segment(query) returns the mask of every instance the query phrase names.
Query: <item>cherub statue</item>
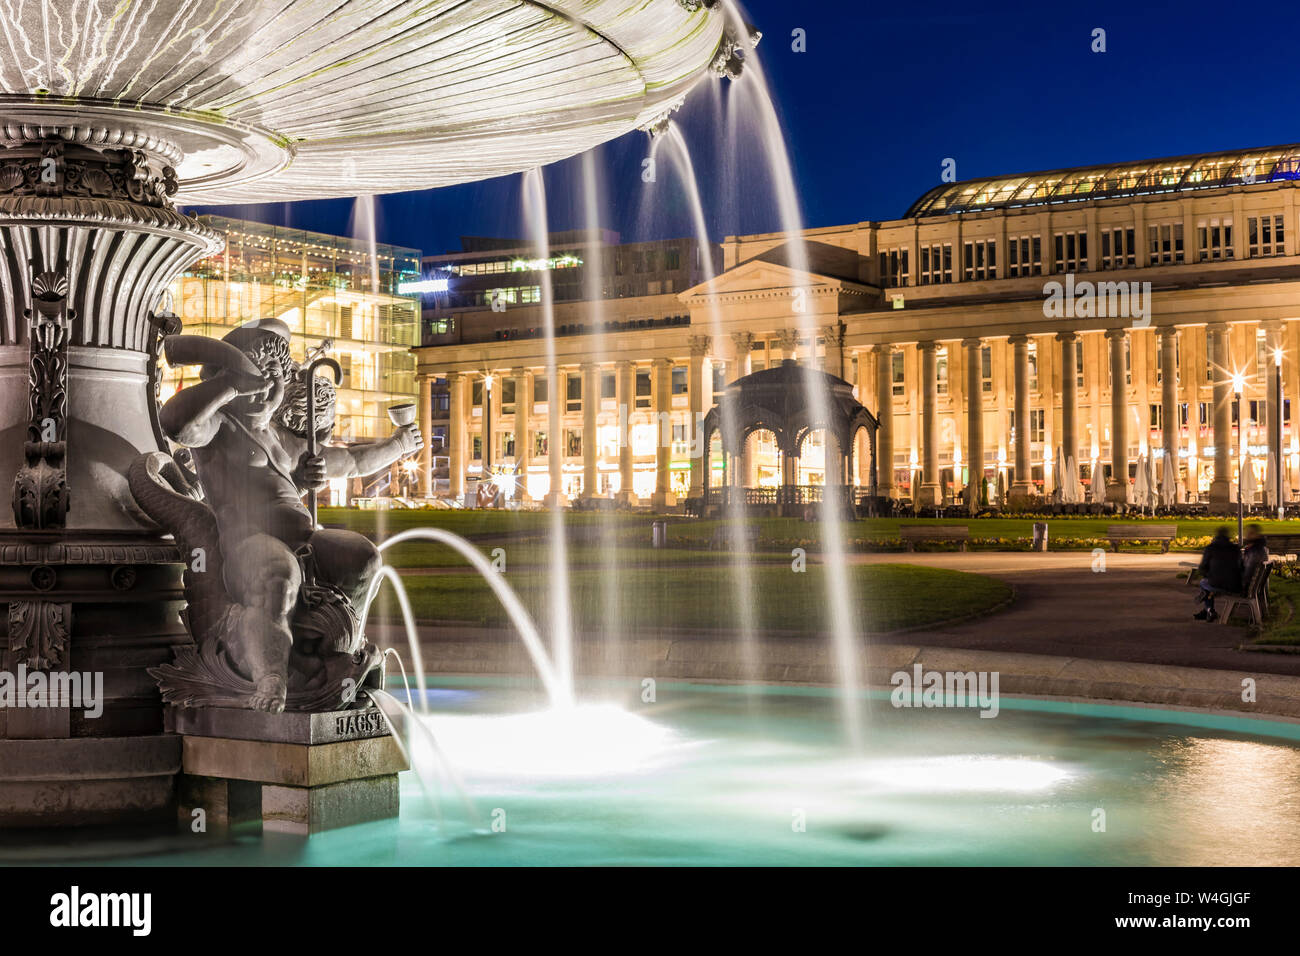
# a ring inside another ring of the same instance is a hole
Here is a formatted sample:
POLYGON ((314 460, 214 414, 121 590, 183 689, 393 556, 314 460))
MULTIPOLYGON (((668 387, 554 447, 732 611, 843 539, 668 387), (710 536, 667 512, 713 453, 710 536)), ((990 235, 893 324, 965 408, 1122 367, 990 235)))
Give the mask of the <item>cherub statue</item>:
POLYGON ((218 341, 197 336, 173 335, 162 343, 171 365, 202 364, 201 383, 180 390, 159 409, 162 432, 191 453, 197 475, 160 453, 144 456, 130 472, 131 488, 143 510, 175 535, 184 549, 217 547, 203 571, 186 571, 187 623, 199 649, 156 671, 167 699, 183 704, 227 704, 272 712, 329 708, 345 702, 350 680, 353 694, 381 658, 360 632, 358 617, 380 565, 379 553, 367 537, 348 531, 317 528, 301 497, 308 491, 324 489, 328 479, 372 475, 424 446, 416 425, 401 426, 387 439, 371 443, 320 447, 319 455, 309 453, 306 405, 314 400, 318 440, 327 439, 334 425, 334 387, 325 379, 306 380, 289 353, 289 328, 277 319, 248 321, 218 341), (193 501, 198 484, 210 509, 193 501), (233 670, 232 685, 219 673, 224 666, 233 670))

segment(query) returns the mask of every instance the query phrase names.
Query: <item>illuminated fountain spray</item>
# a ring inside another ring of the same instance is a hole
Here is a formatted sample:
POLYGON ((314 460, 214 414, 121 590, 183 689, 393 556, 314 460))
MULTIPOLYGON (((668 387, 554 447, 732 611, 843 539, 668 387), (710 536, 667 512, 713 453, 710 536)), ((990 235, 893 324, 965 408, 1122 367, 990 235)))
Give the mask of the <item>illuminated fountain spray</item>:
MULTIPOLYGON (((553 664, 533 621, 516 594, 488 559, 469 541, 455 534, 439 528, 421 528, 404 531, 380 543, 378 547, 381 554, 396 545, 408 540, 425 540, 447 545, 464 557, 485 580, 508 614, 527 650, 553 706, 564 707, 573 705, 572 679, 553 664)), ((418 636, 404 587, 394 570, 386 565, 372 584, 362 616, 363 627, 382 580, 389 580, 397 594, 416 673, 417 688, 423 701, 423 671, 418 644, 418 636)), ((427 702, 422 708, 427 712, 427 702)))
MULTIPOLYGON (((600 636, 602 648, 610 661, 620 662, 623 627, 617 540, 617 525, 612 509, 603 508, 598 511, 599 552, 601 566, 606 570, 601 576, 603 632, 600 636)), ((605 328, 604 263, 600 245, 593 245, 584 262, 585 297, 594 311, 593 359, 599 369, 605 364, 607 351, 605 328)), ((590 241, 597 241, 601 232, 602 192, 595 150, 588 150, 582 157, 584 224, 590 241)), ((595 421, 595 414, 589 414, 588 403, 594 401, 597 412, 603 402, 602 381, 597 377, 595 394, 583 394, 584 422, 595 421)), ((599 470, 595 474, 584 477, 584 496, 598 498, 599 470), (595 479, 596 487, 585 486, 588 477, 595 479)), ((584 423, 584 442, 598 442, 598 430, 588 434, 584 423)), ((619 442, 630 441, 630 434, 619 429, 619 442)), ((631 491, 620 487, 620 493, 631 491)), ((624 401, 630 401, 630 396, 623 396, 624 401)))
MULTIPOLYGON (((751 551, 748 539, 742 531, 745 520, 745 503, 742 497, 734 494, 726 494, 727 520, 733 532, 730 549, 735 598, 734 606, 742 639, 741 649, 743 672, 748 680, 757 677, 755 642, 754 589, 750 563, 751 551)), ((686 191, 699 247, 705 282, 710 284, 716 277, 711 245, 697 178, 689 148, 677 124, 670 120, 665 132, 655 137, 657 142, 664 141, 686 191)), ((712 341, 720 344, 724 334, 716 295, 709 298, 709 318, 712 341)), ((730 434, 734 426, 735 405, 723 403, 722 434, 730 434)), ((707 449, 700 449, 707 462, 707 449)), ((695 382, 692 387, 702 387, 701 383, 695 382)), ((697 421, 692 427, 701 427, 697 421)))
MULTIPOLYGON (((857 747, 862 741, 862 711, 859 699, 859 635, 850 594, 839 502, 830 500, 832 486, 830 462, 827 457, 826 498, 823 509, 823 545, 833 642, 841 689, 845 732, 851 745, 857 747)), ((782 228, 788 240, 789 265, 798 273, 809 274, 809 264, 802 236, 803 226, 790 158, 765 74, 756 51, 752 46, 742 54, 745 82, 733 86, 731 93, 740 97, 745 109, 758 117, 759 135, 768 163, 777 199, 782 228)), ((829 422, 830 397, 820 378, 809 375, 809 404, 814 421, 829 422)), ((810 312, 795 310, 801 339, 807 339, 814 350, 818 332, 810 312)), ((725 0, 725 9, 735 37, 748 37, 749 29, 733 0, 725 0)))
MULTIPOLYGON (((563 398, 559 393, 556 349, 553 289, 550 271, 543 268, 540 273, 541 297, 545 333, 548 419, 548 458, 551 463, 547 503, 551 514, 550 533, 550 623, 556 673, 565 697, 571 698, 573 690, 572 621, 570 606, 569 569, 563 508, 564 502, 560 457, 550 451, 561 438, 561 411, 563 398)), ((544 261, 549 259, 549 233, 545 187, 541 170, 537 168, 525 172, 523 204, 526 226, 536 248, 535 256, 544 261)))

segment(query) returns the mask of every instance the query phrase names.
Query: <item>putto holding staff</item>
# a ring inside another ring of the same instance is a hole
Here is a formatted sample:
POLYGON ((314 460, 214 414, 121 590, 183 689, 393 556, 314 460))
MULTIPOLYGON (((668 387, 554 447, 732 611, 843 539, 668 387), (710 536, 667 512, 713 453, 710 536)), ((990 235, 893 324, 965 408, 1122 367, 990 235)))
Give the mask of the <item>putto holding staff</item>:
POLYGON ((400 425, 387 440, 336 447, 325 444, 335 424, 335 388, 328 380, 311 376, 289 354, 289 328, 276 318, 247 322, 218 341, 180 334, 163 340, 170 365, 201 364, 201 383, 178 392, 160 409, 159 420, 167 438, 193 451, 194 475, 160 452, 143 457, 132 470, 131 488, 143 510, 175 535, 185 549, 199 548, 207 559, 204 569, 187 572, 188 624, 199 648, 156 671, 166 699, 179 704, 241 706, 273 712, 334 706, 345 702, 379 661, 378 651, 363 638, 358 619, 381 560, 370 540, 350 531, 318 528, 302 496, 325 488, 329 479, 371 475, 424 447, 415 424, 400 425), (233 671, 234 683, 226 687, 218 672, 223 664, 233 671), (308 422, 314 420, 316 435, 308 435, 308 422))

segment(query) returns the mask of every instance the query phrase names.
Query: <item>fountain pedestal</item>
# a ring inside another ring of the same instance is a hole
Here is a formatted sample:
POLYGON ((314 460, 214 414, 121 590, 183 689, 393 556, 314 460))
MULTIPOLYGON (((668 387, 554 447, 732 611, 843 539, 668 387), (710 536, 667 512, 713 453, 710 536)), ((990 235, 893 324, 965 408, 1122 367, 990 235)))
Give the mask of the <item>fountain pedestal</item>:
POLYGON ((167 727, 182 737, 178 809, 181 826, 191 827, 200 808, 208 829, 220 831, 243 824, 261 824, 262 830, 305 834, 398 816, 398 773, 409 767, 378 709, 368 708, 333 712, 268 714, 249 710, 218 708, 188 709, 168 708, 167 727))

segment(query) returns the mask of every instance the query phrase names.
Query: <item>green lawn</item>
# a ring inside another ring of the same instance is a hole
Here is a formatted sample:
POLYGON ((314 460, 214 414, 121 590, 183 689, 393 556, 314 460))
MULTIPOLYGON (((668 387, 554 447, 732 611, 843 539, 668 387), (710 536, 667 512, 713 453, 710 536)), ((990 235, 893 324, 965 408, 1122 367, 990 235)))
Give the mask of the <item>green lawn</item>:
MULTIPOLYGON (((576 570, 570 574, 571 609, 576 629, 738 628, 737 607, 742 599, 752 609, 758 630, 823 632, 830 626, 824 567, 813 565, 798 574, 787 564, 752 568, 753 593, 744 597, 735 592, 734 575, 723 556, 708 566, 641 568, 618 571, 576 570)), ((896 564, 851 567, 849 571, 856 630, 878 632, 933 623, 984 611, 1008 599, 1011 589, 1004 583, 976 574, 896 564)), ((476 575, 405 575, 404 580, 417 618, 491 625, 508 624, 507 617, 485 582, 476 575)), ((547 621, 551 575, 548 569, 507 572, 505 578, 540 625, 547 621)), ((381 619, 397 620, 396 604, 386 586, 374 610, 381 619)))
MULTIPOLYGON (((322 523, 348 527, 379 539, 413 527, 436 526, 460 534, 490 550, 487 544, 520 550, 516 559, 527 565, 549 561, 544 546, 553 518, 546 512, 428 510, 381 512, 346 509, 322 509, 322 523)), ((621 513, 566 513, 563 519, 574 564, 608 564, 613 548, 626 553, 617 560, 623 564, 648 561, 652 520, 666 520, 670 550, 705 550, 722 521, 621 513)), ((1033 517, 1005 518, 955 519, 901 518, 848 521, 842 525, 848 551, 899 550, 900 524, 967 524, 975 548, 1026 549, 1032 537, 1033 517)), ((1218 527, 1236 523, 1222 518, 1177 520, 1092 517, 1055 517, 1046 519, 1052 549, 1090 548, 1104 542, 1109 524, 1177 523, 1179 540, 1174 547, 1184 550, 1199 549, 1218 527)), ((821 550, 823 525, 794 518, 757 518, 745 522, 758 528, 757 552, 788 555, 794 547, 821 550)), ((403 566, 447 566, 457 563, 442 547, 408 544, 393 558, 403 566)), ((1300 534, 1300 521, 1260 521, 1266 533, 1283 532, 1300 534)))
POLYGON ((1289 645, 1300 645, 1300 578, 1289 571, 1273 574, 1269 582, 1270 613, 1261 632, 1255 639, 1255 643, 1289 645))

